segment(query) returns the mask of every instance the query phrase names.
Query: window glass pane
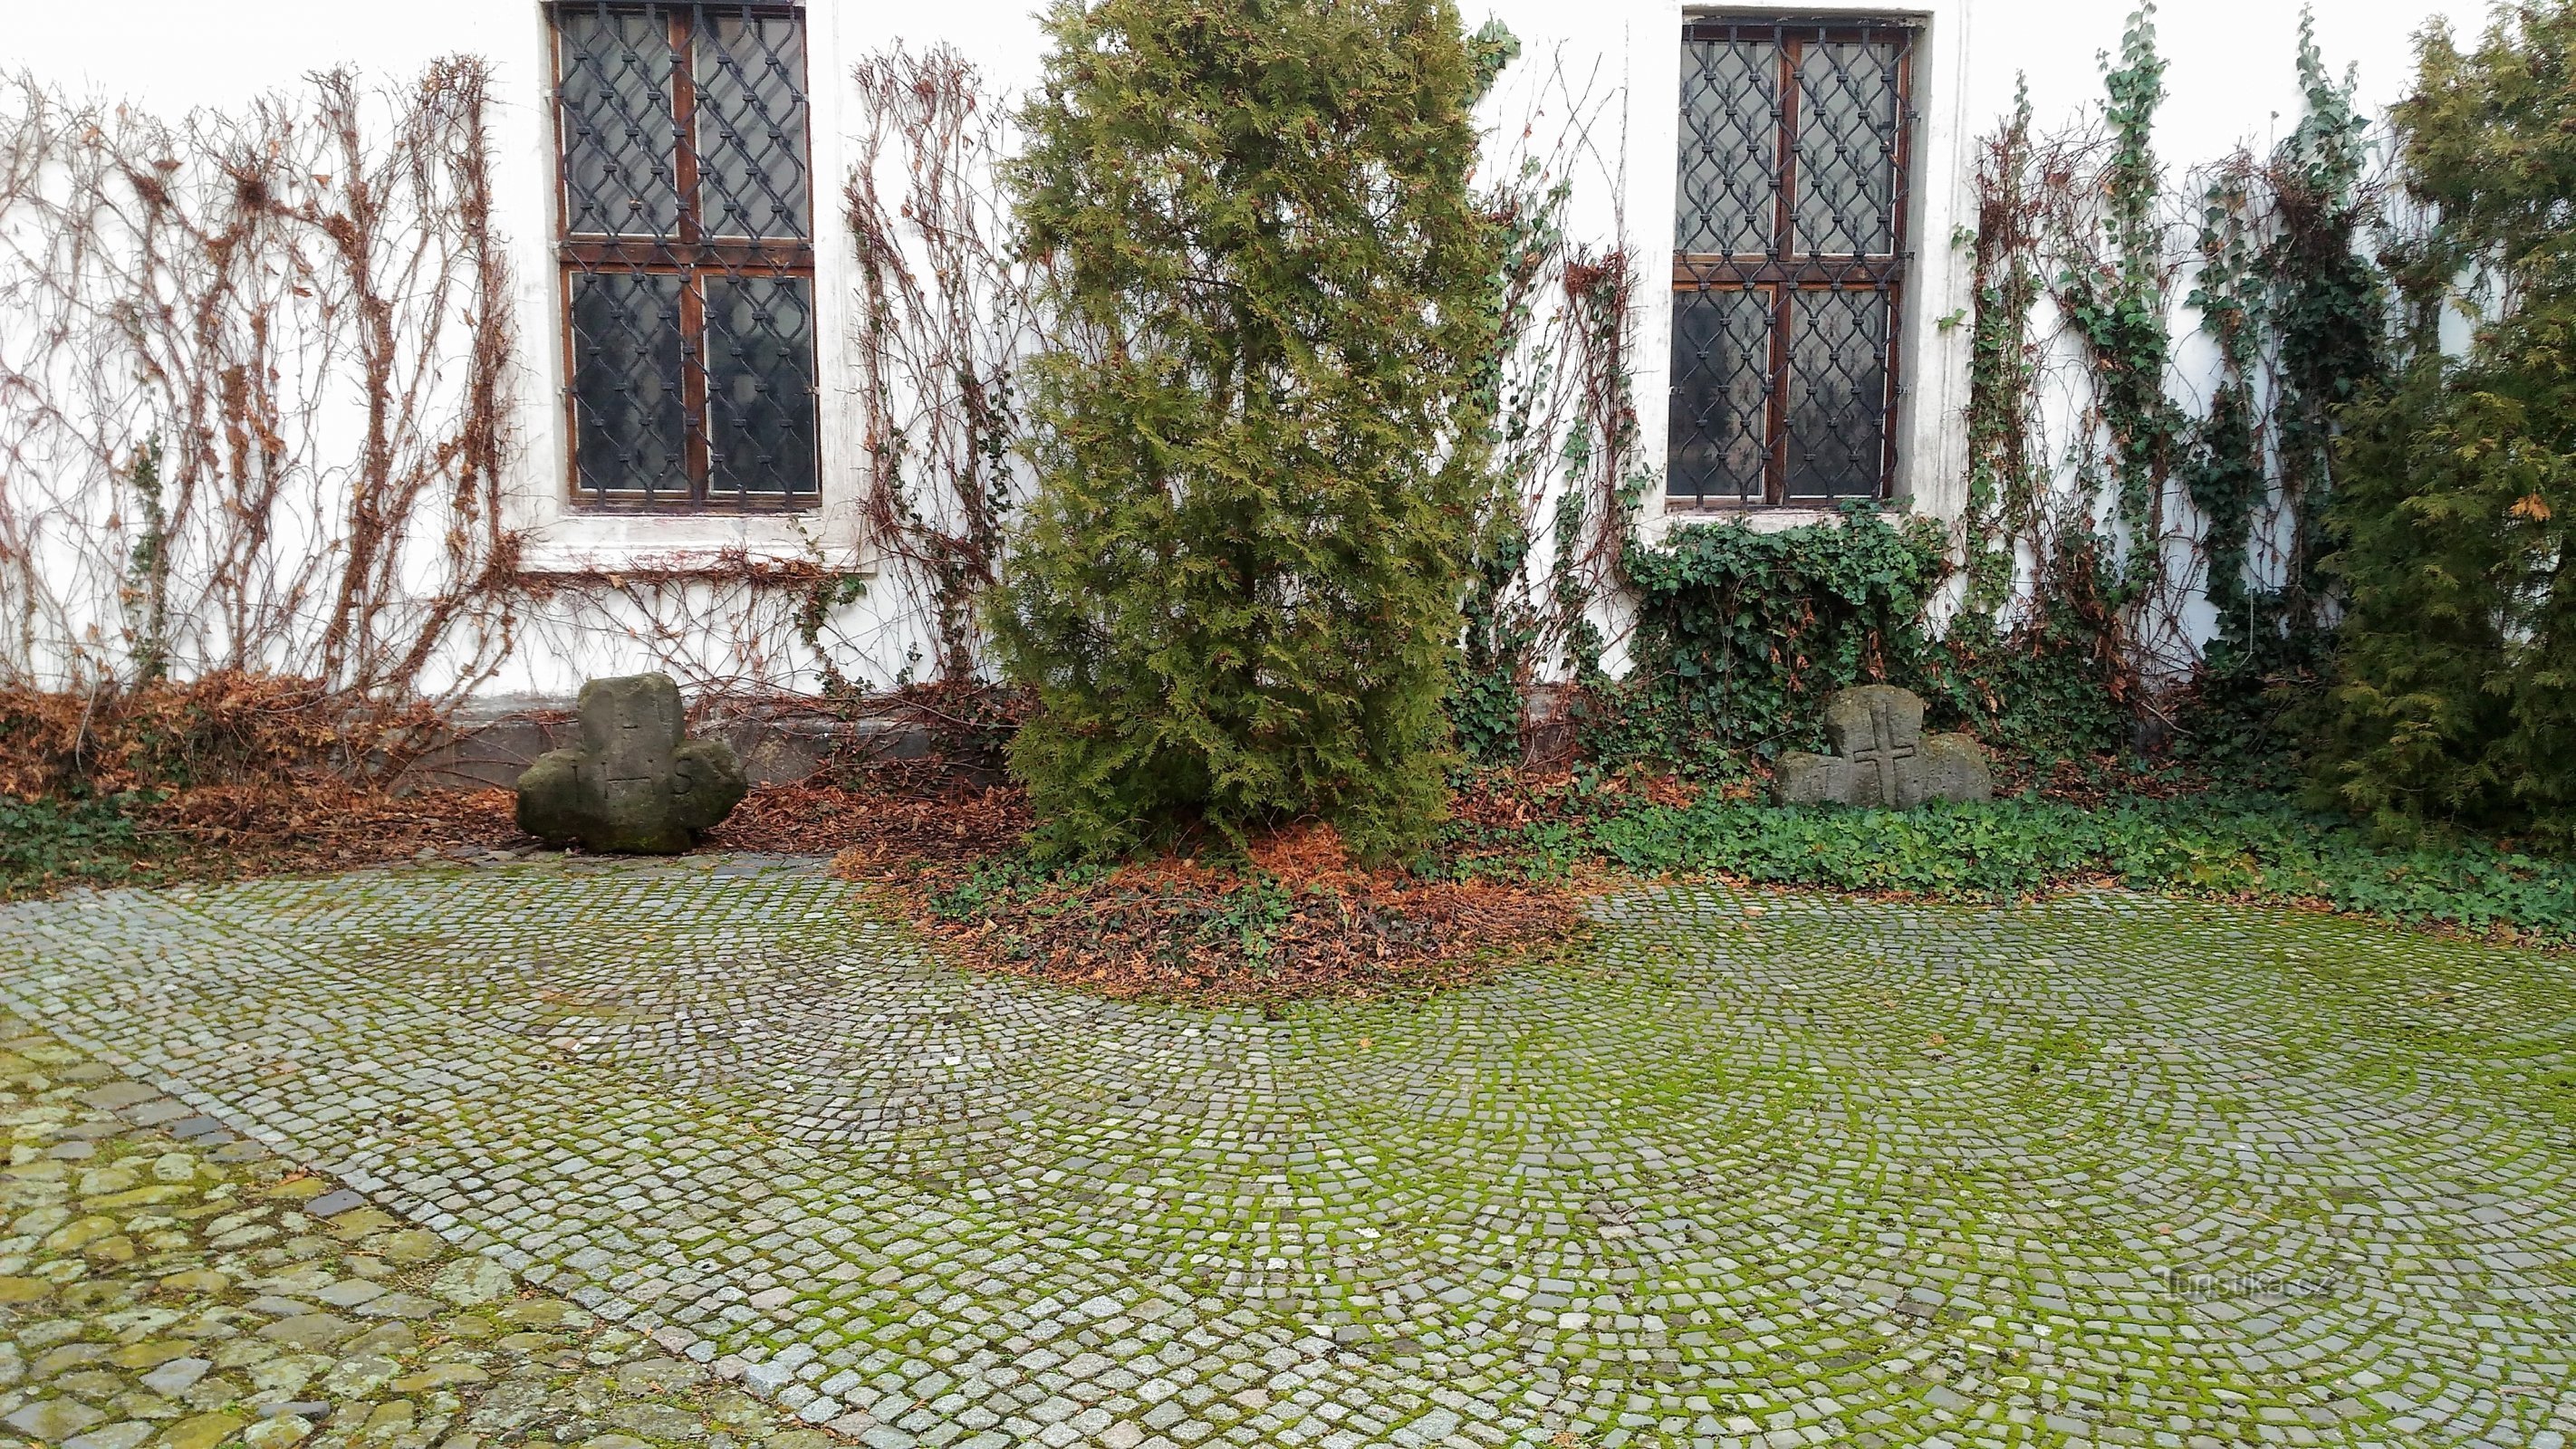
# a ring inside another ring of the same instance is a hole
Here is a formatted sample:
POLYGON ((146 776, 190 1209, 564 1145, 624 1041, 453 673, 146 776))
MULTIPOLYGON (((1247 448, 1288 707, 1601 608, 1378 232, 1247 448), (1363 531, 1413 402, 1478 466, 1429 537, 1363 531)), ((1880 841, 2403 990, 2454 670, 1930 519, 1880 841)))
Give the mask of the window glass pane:
POLYGON ((818 491, 815 352, 811 282, 800 279, 746 277, 737 279, 710 278, 706 293, 710 439, 713 451, 710 493, 805 497, 818 491))
POLYGON ((1684 291, 1675 294, 1672 412, 1670 422, 1668 491, 1673 497, 1762 501, 1768 445, 1768 373, 1770 365, 1772 294, 1767 289, 1684 291))
POLYGON ((1799 124, 1795 252, 1809 256, 1887 255, 1894 251, 1897 142, 1899 122, 1898 45, 1892 42, 1810 41, 1805 46, 1799 69, 1799 124))
POLYGON ((698 40, 696 129, 698 138, 702 227, 711 236, 797 239, 808 238, 808 132, 802 23, 796 19, 716 15, 710 16, 698 40))
POLYGON ((1682 252, 1704 254, 1763 254, 1772 248, 1776 221, 1776 178, 1780 154, 1779 47, 1770 40, 1685 40, 1682 49, 1682 95, 1676 247, 1682 252))
POLYGON ((561 14, 559 99, 563 147, 566 232, 575 235, 667 238, 677 231, 678 205, 675 164, 677 131, 672 91, 674 69, 668 24, 662 11, 567 10, 561 14))
POLYGON ((575 446, 579 488, 594 494, 687 496, 688 486, 685 450, 686 426, 682 388, 683 350, 680 278, 606 272, 572 278, 573 391, 577 424, 575 446))
POLYGON ((1792 299, 1788 393, 1788 495, 1793 499, 1836 499, 1876 497, 1883 473, 1888 392, 1888 331, 1892 294, 1877 289, 1807 290, 1792 299))

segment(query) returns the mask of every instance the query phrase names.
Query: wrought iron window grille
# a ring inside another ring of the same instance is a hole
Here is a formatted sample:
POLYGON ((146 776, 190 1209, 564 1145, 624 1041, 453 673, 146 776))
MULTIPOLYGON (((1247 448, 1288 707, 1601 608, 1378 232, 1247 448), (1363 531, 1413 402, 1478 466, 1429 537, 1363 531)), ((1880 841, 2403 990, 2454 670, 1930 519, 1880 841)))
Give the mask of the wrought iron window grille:
POLYGON ((554 48, 563 323, 573 499, 584 506, 627 511, 776 511, 816 505, 820 476, 812 169, 803 7, 793 4, 557 0, 549 6, 554 48))
POLYGON ((1731 18, 1688 19, 1682 37, 1668 500, 1683 507, 1823 503, 1888 497, 1895 481, 1900 309, 1908 277, 1915 26, 1894 20, 1731 18))

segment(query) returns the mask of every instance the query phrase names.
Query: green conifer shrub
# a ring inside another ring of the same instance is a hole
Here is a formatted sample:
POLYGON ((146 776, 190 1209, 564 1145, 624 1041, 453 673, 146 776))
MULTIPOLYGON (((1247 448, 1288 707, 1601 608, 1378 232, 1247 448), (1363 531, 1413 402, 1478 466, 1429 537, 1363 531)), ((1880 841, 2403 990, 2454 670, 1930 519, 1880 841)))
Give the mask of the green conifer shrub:
POLYGON ((1030 143, 1014 174, 1026 249, 1045 264, 1061 338, 1031 369, 1039 488, 1020 525, 992 617, 1000 661, 1039 704, 1011 756, 1056 847, 1094 856, 1128 850, 1204 821, 1229 835, 1270 820, 1321 817, 1372 857, 1420 841, 1444 811, 1444 697, 1461 631, 1471 525, 1484 486, 1497 268, 1490 231, 1470 192, 1479 141, 1469 113, 1508 41, 1468 38, 1448 0, 1058 0, 1042 86, 1022 115, 1030 143))
POLYGON ((2438 27, 2424 38, 2418 88, 2397 110, 2403 182, 2434 223, 2393 258, 2410 325, 2397 378, 2346 410, 2340 490, 2329 510, 2335 550, 2324 563, 2349 598, 2312 765, 2321 791, 2400 836, 2457 824, 2529 833, 2562 846, 2576 840, 2576 557, 2567 526, 2576 513, 2576 153, 2576 3, 2540 0, 2514 7, 2474 50, 2463 51, 2438 27), (2464 355, 2444 355, 2440 315, 2463 286, 2480 322, 2464 355))

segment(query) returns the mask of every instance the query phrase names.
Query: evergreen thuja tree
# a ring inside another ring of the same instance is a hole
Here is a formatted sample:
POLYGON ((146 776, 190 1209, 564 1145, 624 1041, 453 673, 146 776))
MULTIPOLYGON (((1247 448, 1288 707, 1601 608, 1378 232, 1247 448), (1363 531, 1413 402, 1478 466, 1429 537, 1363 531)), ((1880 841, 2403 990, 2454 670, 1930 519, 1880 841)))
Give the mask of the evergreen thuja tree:
POLYGON ((2535 0, 2510 8, 2478 48, 2464 52, 2440 29, 2426 36, 2416 92, 2396 110, 2403 181, 2432 226, 2396 256, 2395 273, 2410 321, 2395 380, 2347 408, 2326 573, 2340 581, 2349 606, 2336 635, 2335 671, 2314 763, 2322 791, 2401 835, 2453 823, 2528 832, 2562 847, 2576 843, 2576 502, 2576 217, 2576 2, 2535 0), (2464 351, 2442 346, 2442 318, 2457 302, 2481 318, 2464 351))
POLYGON ((1493 42, 1470 41, 1450 0, 1062 0, 1046 19, 1053 43, 1015 176, 1026 249, 1044 264, 1060 341, 1031 368, 1039 487, 1019 526, 992 619, 1001 661, 1040 706, 1014 743, 1012 761, 1056 846, 1094 856, 1133 849, 1203 821, 1231 835, 1270 821, 1320 817, 1371 857, 1417 842, 1443 812, 1444 692, 1460 633, 1472 520, 1484 481, 1496 272, 1488 222, 1470 192, 1478 139, 1469 111, 1494 70, 1493 42))

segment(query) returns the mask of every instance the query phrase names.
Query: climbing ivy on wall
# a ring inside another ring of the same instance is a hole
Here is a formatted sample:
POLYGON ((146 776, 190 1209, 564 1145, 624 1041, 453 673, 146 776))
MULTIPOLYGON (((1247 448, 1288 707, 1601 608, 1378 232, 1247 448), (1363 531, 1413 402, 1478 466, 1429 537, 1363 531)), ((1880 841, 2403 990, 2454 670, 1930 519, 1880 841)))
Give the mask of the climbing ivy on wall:
POLYGON ((1917 680, 1953 716, 1989 739, 2042 753, 2063 754, 2111 748, 2122 734, 2116 701, 2129 675, 2114 622, 2108 548, 2089 495, 2053 489, 2034 395, 2044 373, 2033 317, 2051 290, 2042 249, 2075 223, 2052 201, 2073 173, 2063 148, 2037 139, 2026 86, 2004 126, 1984 144, 1979 171, 1978 225, 1973 237, 1970 401, 1966 418, 1970 474, 1961 545, 1967 574, 1963 602, 1917 680))
POLYGON ((2221 639, 2242 639, 2246 633, 2252 532, 2268 484, 2260 427, 2256 379, 2263 305, 2251 166, 2225 164, 2208 187, 2198 244, 2199 268, 2189 302, 2216 346, 2220 372, 2204 415, 2193 424, 2182 474, 2187 494, 2207 521, 2202 547, 2205 594, 2217 613, 2221 639))
POLYGON ((1916 682, 1986 739, 2046 755, 2114 750, 2126 742, 2128 715, 2148 699, 2139 679, 2148 621, 2159 612, 2165 505, 2183 419, 2164 388, 2172 346, 2168 314, 2171 273, 2158 217, 2162 180, 2150 140, 2165 73, 2147 6, 2128 24, 2119 60, 2107 64, 2104 132, 2038 137, 2026 92, 1981 152, 1972 295, 1968 505, 1962 521, 1963 599, 1916 682), (2064 458, 2051 456, 2037 400, 2052 354, 2076 357, 2089 405, 2064 458), (2065 342, 2038 334, 2042 313, 2058 320, 2065 342))
POLYGON ((2297 129, 2268 159, 2241 152, 2199 172, 2190 185, 2200 225, 2179 235, 2163 218, 2184 208, 2167 190, 2151 141, 2165 76, 2149 5, 2136 12, 2106 70, 2100 127, 2036 137, 2026 99, 1987 142, 1981 157, 1972 332, 1964 607, 1945 632, 1942 653, 1957 709, 1986 735, 2052 751, 2117 747, 2136 722, 2182 726, 2180 746, 2199 753, 2277 749, 2279 698, 2311 672, 2319 630, 2331 613, 2315 572, 2315 508, 2329 490, 2334 416, 2376 370, 2378 272, 2360 250, 2375 213, 2350 83, 2333 79, 2305 21, 2297 64, 2306 104, 2297 129), (2191 407, 2173 393, 2175 330, 2195 323, 2217 354, 2216 380, 2191 407), (2085 401, 2071 436, 2051 444, 2033 398, 2052 382, 2085 401), (2195 588, 2218 618, 2205 654, 2194 648, 2188 610, 2195 588))
POLYGON ((1635 669, 1622 708, 1602 733, 1603 753, 1729 773, 1788 749, 1820 745, 1820 702, 1826 693, 1849 684, 1915 675, 1927 652, 1925 608, 1951 570, 1946 532, 1933 520, 1853 506, 1835 523, 1761 532, 1743 521, 1678 529, 1665 547, 1631 551, 1626 568, 1637 600, 1637 626, 1629 644, 1635 669))
POLYGON ((2274 231, 2261 257, 2278 360, 2273 411, 2278 477, 2291 525, 2290 561, 2279 586, 2283 631, 2312 635, 2323 626, 2326 582, 2320 568, 2328 542, 2322 516, 2331 494, 2341 413, 2386 377, 2387 280, 2365 242, 2382 221, 2379 196, 2364 180, 2370 121, 2356 109, 2356 80, 2334 80, 2315 41, 2312 19, 2303 16, 2299 68, 2307 108, 2300 124, 2277 154, 2270 174, 2274 231))
POLYGON ((2378 197, 2364 177, 2367 122, 2355 109, 2353 81, 2330 75, 2308 19, 2303 17, 2297 67, 2306 106, 2299 124, 2265 162, 2243 152, 2218 166, 2206 194, 2197 285, 2190 300, 2221 350, 2222 380, 2194 430, 2183 478, 2206 523, 2202 550, 2205 593, 2217 619, 2196 685, 2189 742, 2201 754, 2256 768, 2291 742, 2282 715, 2314 688, 2333 608, 2320 569, 2324 538, 2320 513, 2331 494, 2337 417, 2380 373, 2387 298, 2379 269, 2363 251, 2365 236, 2378 225, 2378 197))
POLYGON ((2158 567, 2163 505, 2182 419, 2165 386, 2172 351, 2166 259, 2158 216, 2163 177, 2152 146, 2153 120, 2165 97, 2166 62, 2157 51, 2151 2, 2134 13, 2124 34, 2119 63, 2106 71, 2111 152, 2102 170, 2106 255, 2091 250, 2072 228, 2065 229, 2058 302, 2087 348, 2096 409, 2106 442, 2119 557, 2112 602, 2127 615, 2132 638, 2136 637, 2135 613, 2146 600, 2158 567))

